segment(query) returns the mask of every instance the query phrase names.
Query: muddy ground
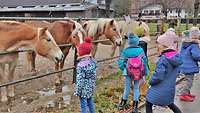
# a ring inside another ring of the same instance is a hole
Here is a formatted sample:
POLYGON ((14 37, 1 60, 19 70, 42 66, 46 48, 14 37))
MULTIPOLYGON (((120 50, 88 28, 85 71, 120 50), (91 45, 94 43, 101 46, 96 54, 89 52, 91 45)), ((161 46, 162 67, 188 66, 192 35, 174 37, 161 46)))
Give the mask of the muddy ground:
MULTIPOLYGON (((43 77, 43 78, 38 79, 21 83, 15 85, 16 89, 15 90, 16 96, 9 101, 9 103, 0 103, 0 113, 5 113, 9 112, 14 113, 48 113, 46 112, 53 113, 62 113, 63 110, 73 111, 73 113, 77 113, 79 110, 78 101, 77 97, 74 97, 73 94, 74 84, 72 84, 72 71, 65 71, 67 72, 63 72, 63 77, 64 81, 63 88, 63 93, 61 93, 55 94, 54 80, 54 76, 43 77)), ((98 78, 104 77, 110 75, 110 74, 118 71, 118 69, 115 60, 110 60, 112 61, 108 61, 101 63, 98 64, 97 75, 98 78)), ((38 56, 37 55, 36 64, 37 71, 39 71, 38 75, 50 72, 54 70, 54 63, 51 61, 42 57, 38 56)), ((15 79, 19 79, 29 77, 33 75, 27 75, 28 71, 28 66, 26 62, 26 58, 24 53, 20 53, 19 62, 15 73, 16 77, 15 79)), ((107 58, 111 57, 110 56, 111 50, 111 46, 105 46, 99 45, 98 50, 96 57, 97 60, 107 58)), ((65 68, 67 68, 73 66, 73 62, 74 50, 71 50, 65 62, 65 68)), ((157 49, 153 49, 148 53, 153 53, 157 49)), ((149 45, 154 47, 155 42, 149 45)), ((154 61, 154 57, 152 57, 150 61, 154 61)), ((115 56, 118 55, 118 50, 115 55, 115 56)))
MULTIPOLYGON (((57 111, 61 112, 61 110, 66 108, 66 107, 70 107, 71 101, 73 97, 73 89, 74 85, 72 83, 72 71, 65 71, 67 72, 63 72, 64 85, 63 86, 63 93, 55 94, 54 81, 54 77, 50 76, 18 84, 15 85, 16 89, 15 90, 16 96, 12 99, 11 99, 9 103, 0 103, 0 113, 8 112, 17 113, 23 113, 40 112, 44 113, 52 111, 57 111), (56 110, 59 108, 60 110, 56 110)), ((54 63, 51 61, 47 59, 37 56, 36 65, 37 71, 39 71, 38 75, 50 72, 54 70, 54 63)), ((26 62, 25 55, 24 53, 20 53, 19 62, 15 73, 16 77, 15 79, 19 79, 29 77, 33 75, 27 75, 28 71, 28 66, 26 62)), ((98 68, 98 78, 100 78, 104 76, 117 71, 116 62, 112 61, 106 61, 108 62, 99 63, 98 68)), ((109 46, 101 46, 100 44, 99 49, 97 55, 97 59, 101 59, 108 58, 110 57, 109 52, 110 54, 111 47, 109 46)), ((66 60, 65 67, 66 68, 73 66, 73 60, 74 50, 71 50, 66 60)))

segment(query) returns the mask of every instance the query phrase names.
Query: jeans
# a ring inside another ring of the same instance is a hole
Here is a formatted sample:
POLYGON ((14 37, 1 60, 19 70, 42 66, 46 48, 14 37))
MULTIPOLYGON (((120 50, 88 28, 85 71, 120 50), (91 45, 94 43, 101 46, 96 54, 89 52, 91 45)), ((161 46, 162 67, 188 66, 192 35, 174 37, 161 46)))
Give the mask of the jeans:
POLYGON ((184 82, 184 86, 182 90, 180 91, 181 95, 185 95, 189 94, 192 87, 193 86, 194 74, 185 74, 185 80, 187 81, 184 82))
POLYGON ((87 105, 89 108, 90 113, 95 113, 95 111, 94 102, 92 97, 88 98, 84 98, 80 97, 80 107, 81 113, 87 113, 87 105))
MULTIPOLYGON (((126 76, 126 79, 124 83, 124 89, 123 98, 124 100, 128 100, 128 98, 130 91, 131 86, 132 78, 128 76, 126 76)), ((133 93, 134 91, 133 101, 139 101, 139 95, 140 97, 139 88, 139 80, 135 81, 134 82, 133 93)))
MULTIPOLYGON (((167 106, 175 113, 182 113, 180 109, 173 103, 167 106)), ((146 113, 153 113, 152 108, 153 104, 147 101, 146 102, 146 113)))

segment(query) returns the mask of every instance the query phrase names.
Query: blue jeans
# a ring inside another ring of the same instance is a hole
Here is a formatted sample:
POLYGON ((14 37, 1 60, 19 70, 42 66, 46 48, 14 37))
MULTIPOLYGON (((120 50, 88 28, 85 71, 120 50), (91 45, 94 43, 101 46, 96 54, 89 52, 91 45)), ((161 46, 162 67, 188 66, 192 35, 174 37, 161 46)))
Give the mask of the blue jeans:
POLYGON ((89 108, 90 113, 95 113, 95 111, 94 102, 92 97, 88 98, 84 98, 80 97, 80 107, 81 113, 87 113, 87 105, 89 108))
MULTIPOLYGON (((128 100, 128 98, 130 91, 131 86, 132 78, 128 76, 126 76, 126 79, 124 83, 124 89, 123 98, 124 100, 128 100)), ((133 101, 139 101, 140 92, 139 91, 139 80, 135 81, 134 82, 133 93, 134 91, 133 101)))

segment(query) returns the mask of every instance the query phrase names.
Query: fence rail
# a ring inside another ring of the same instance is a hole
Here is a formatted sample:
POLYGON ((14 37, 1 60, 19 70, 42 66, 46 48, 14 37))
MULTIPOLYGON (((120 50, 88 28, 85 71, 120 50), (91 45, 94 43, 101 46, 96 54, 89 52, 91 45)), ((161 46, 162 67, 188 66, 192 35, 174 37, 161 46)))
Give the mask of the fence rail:
MULTIPOLYGON (((21 50, 10 51, 0 52, 0 55, 4 55, 16 53, 27 52, 33 51, 33 49, 19 49, 21 50)), ((69 47, 74 45, 71 44, 62 44, 57 46, 61 47, 69 47)), ((102 42, 109 41, 109 39, 106 39, 102 40, 97 40, 91 42, 96 43, 102 42)))
MULTIPOLYGON (((34 76, 17 80, 3 84, 0 84, 0 88, 3 87, 11 85, 20 83, 32 80, 37 79, 48 76, 65 71, 74 70, 73 73, 73 82, 74 82, 76 78, 75 79, 76 71, 76 66, 77 52, 75 48, 74 59, 74 66, 69 68, 59 70, 44 74, 38 75, 39 76, 34 76)), ((66 20, 70 18, 46 18, 30 17, 0 17, 0 20, 36 20, 40 21, 45 20, 66 20)), ((11 51, 0 52, 0 55, 14 54, 24 52, 29 52, 34 50, 31 49, 19 49, 21 50, 11 51)), ((98 60, 98 63, 114 59, 118 58, 120 56, 115 56, 117 57, 105 58, 107 59, 98 60)), ((86 20, 95 20, 99 18, 71 18, 69 19, 79 20, 77 19, 86 20)), ((92 42, 94 43, 98 43, 102 42, 109 41, 109 39, 106 39, 102 40, 96 40, 92 42)), ((59 45, 59 47, 69 47, 74 45, 71 44, 63 44, 59 45)), ((27 73, 29 74, 25 74, 28 75, 32 75, 35 73, 27 73)), ((117 20, 121 20, 124 18, 117 18, 117 20)), ((157 47, 156 46, 154 47, 149 48, 149 49, 153 49, 157 47)), ((152 56, 156 54, 151 54, 147 56, 152 56)))
MULTIPOLYGON (((3 87, 16 84, 24 82, 33 80, 41 78, 48 76, 54 75, 54 74, 62 72, 71 70, 75 68, 76 67, 68 67, 70 68, 63 69, 57 70, 59 71, 54 71, 49 73, 43 74, 37 76, 33 76, 25 78, 18 80, 17 80, 3 84, 0 85, 0 88, 3 87)), ((119 57, 120 56, 115 56, 117 57, 106 58, 108 59, 97 60, 98 64, 99 63, 106 61, 115 59, 119 57)), ((29 75, 32 75, 36 74, 37 72, 33 73, 30 74, 30 73, 23 76, 29 75)))
MULTIPOLYGON (((77 54, 75 50, 74 57, 75 55, 74 66, 69 68, 63 69, 57 71, 49 72, 51 73, 42 74, 37 76, 33 76, 25 78, 18 80, 17 80, 3 84, 0 84, 0 88, 3 87, 16 84, 32 80, 37 79, 48 76, 54 75, 54 74, 62 72, 67 71, 75 69, 76 60, 76 54, 77 54)), ((14 51, 4 52, 0 53, 0 55, 10 54, 15 53, 24 52, 33 51, 29 49, 25 50, 20 50, 14 51)), ((116 57, 112 57, 100 60, 97 60, 98 63, 104 62, 106 61, 115 59, 119 57, 120 56, 114 56, 116 57)), ((107 39, 103 40, 99 40, 93 41, 93 43, 97 43, 101 42, 110 41, 107 39)), ((35 73, 29 73, 23 76, 29 75, 33 75, 37 73, 37 72, 35 73)), ((152 54, 147 55, 150 57, 158 54, 154 53, 152 54)), ((75 80, 75 70, 74 70, 73 79, 73 83, 75 80)), ((69 44, 64 44, 61 46, 72 46, 69 44)), ((155 49, 157 47, 155 46, 153 47, 149 48, 151 49, 155 49)), ((154 41, 156 40, 151 40, 154 41)))

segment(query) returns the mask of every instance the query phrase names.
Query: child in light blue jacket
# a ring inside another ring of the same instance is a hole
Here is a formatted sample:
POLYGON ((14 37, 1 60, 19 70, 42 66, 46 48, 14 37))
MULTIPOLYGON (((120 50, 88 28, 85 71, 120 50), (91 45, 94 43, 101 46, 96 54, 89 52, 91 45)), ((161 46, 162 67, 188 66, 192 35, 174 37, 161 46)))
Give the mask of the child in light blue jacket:
MULTIPOLYGON (((127 73, 127 68, 128 58, 136 57, 142 54, 144 54, 142 58, 142 61, 144 65, 145 71, 145 76, 149 75, 148 74, 148 68, 147 59, 145 54, 142 48, 138 46, 139 42, 139 39, 137 35, 131 34, 130 34, 128 38, 128 44, 129 44, 128 48, 122 50, 120 57, 118 61, 118 65, 121 70, 122 70, 124 78, 125 78, 124 87, 124 91, 122 99, 118 106, 119 110, 124 109, 127 103, 129 93, 130 93, 131 84, 133 80, 133 78, 129 75, 127 73)), ((138 113, 138 103, 140 94, 139 91, 139 81, 141 80, 134 80, 134 91, 133 104, 134 112, 132 113, 138 113)))

